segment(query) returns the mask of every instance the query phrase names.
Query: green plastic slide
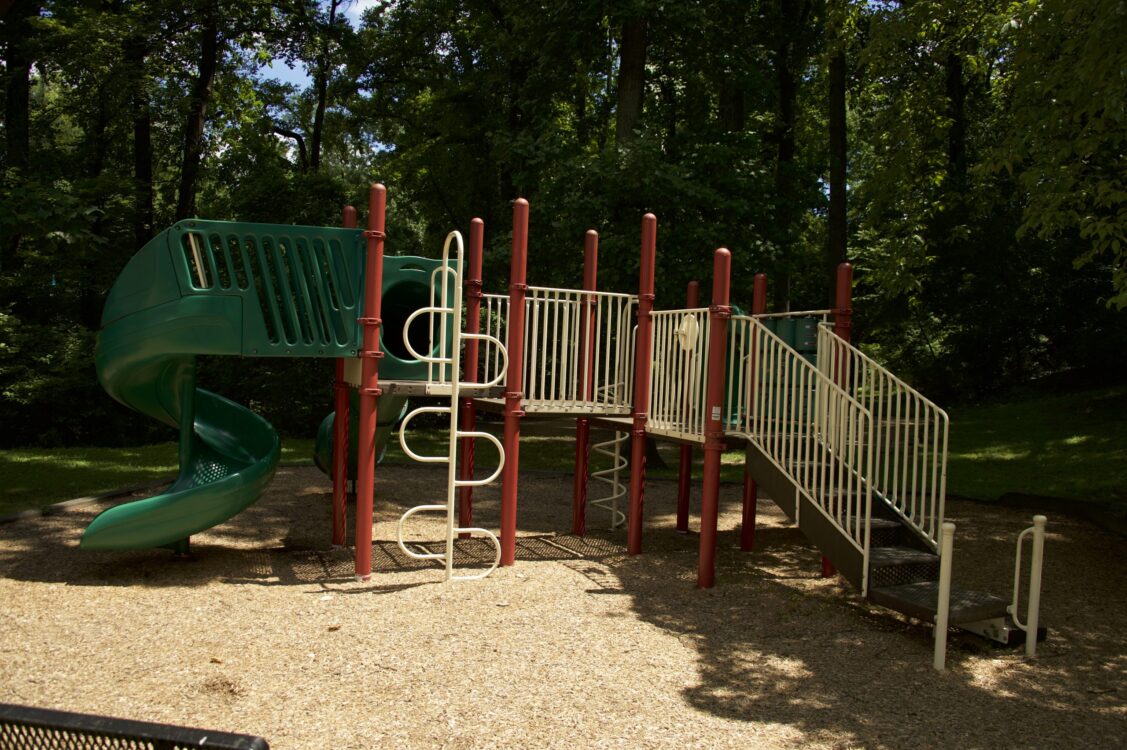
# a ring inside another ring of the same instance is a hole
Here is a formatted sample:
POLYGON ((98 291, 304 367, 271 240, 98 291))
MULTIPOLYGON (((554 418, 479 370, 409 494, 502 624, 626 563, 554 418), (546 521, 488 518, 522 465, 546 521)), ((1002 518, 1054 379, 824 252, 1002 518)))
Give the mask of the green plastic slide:
MULTIPOLYGON (((377 407, 376 453, 378 462, 382 461, 386 446, 395 427, 405 415, 407 410, 407 401, 405 397, 385 394, 378 399, 377 407)), ((335 447, 334 436, 335 413, 329 413, 320 424, 315 441, 314 456, 315 465, 328 476, 332 477, 332 464, 335 447)), ((357 477, 357 469, 359 434, 359 395, 355 390, 350 393, 349 434, 349 453, 347 463, 347 478, 354 481, 357 477)))
MULTIPOLYGON (((184 545, 190 536, 227 520, 254 503, 273 476, 280 454, 279 436, 267 422, 247 408, 196 386, 197 355, 309 357, 355 357, 359 348, 365 242, 360 230, 186 220, 159 234, 130 260, 107 297, 96 352, 96 370, 107 393, 127 406, 180 430, 180 471, 176 482, 162 495, 113 507, 96 517, 81 539, 82 548, 115 550, 184 545)), ((384 261, 385 359, 381 376, 415 380, 426 378, 426 365, 404 354, 402 327, 388 326, 429 301, 429 279, 439 261, 391 256, 384 261)), ((379 403, 381 450, 404 404, 388 397, 379 403)), ((410 332, 417 350, 425 350, 430 334, 425 323, 410 332)), ((285 387, 285 383, 264 383, 262 387, 285 387)))

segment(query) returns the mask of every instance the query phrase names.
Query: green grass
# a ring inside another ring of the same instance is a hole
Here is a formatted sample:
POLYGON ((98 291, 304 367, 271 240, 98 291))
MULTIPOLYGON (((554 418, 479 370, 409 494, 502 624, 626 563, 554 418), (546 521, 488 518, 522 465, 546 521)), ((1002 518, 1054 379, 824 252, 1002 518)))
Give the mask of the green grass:
MULTIPOLYGON (((173 478, 177 470, 177 445, 170 442, 130 448, 99 448, 21 449, 0 451, 0 471, 6 480, 0 490, 0 516, 84 496, 92 496, 135 485, 173 478)), ((523 469, 570 472, 574 464, 574 430, 561 423, 551 425, 526 425, 522 431, 520 458, 523 469)), ((447 445, 444 431, 437 429, 412 431, 409 444, 415 452, 425 455, 444 455, 447 445)), ((283 440, 282 462, 312 466, 313 438, 283 440)), ((677 450, 675 446, 661 445, 659 451, 669 468, 650 468, 649 475, 654 478, 676 478, 677 450)), ((726 453, 723 458, 722 479, 738 481, 742 475, 742 453, 726 453)), ((414 464, 400 449, 397 438, 393 435, 384 461, 393 465, 414 464)), ((478 465, 483 468, 493 465, 492 446, 480 440, 477 450, 478 465)), ((592 455, 592 469, 609 465, 607 459, 592 455)), ((701 453, 698 449, 695 453, 694 477, 700 478, 701 453)), ((500 435, 499 425, 486 425, 485 429, 500 435)), ((605 439, 597 430, 593 435, 593 441, 605 439)))
MULTIPOLYGON (((1095 502, 1127 503, 1127 387, 1121 387, 1028 397, 1007 402, 963 407, 952 411, 948 489, 953 494, 990 500, 1008 492, 1055 496, 1095 502)), ((5 479, 0 491, 0 515, 171 477, 176 474, 177 448, 173 442, 123 449, 99 448, 27 449, 0 451, 0 471, 5 479)), ((568 423, 528 423, 522 429, 520 461, 523 469, 571 472, 574 461, 574 428, 568 423)), ((410 438, 413 451, 428 455, 444 455, 446 448, 445 433, 438 429, 416 431, 410 438)), ((282 460, 289 463, 312 464, 313 439, 285 439, 282 460)), ((677 446, 661 442, 658 449, 667 467, 648 466, 649 478, 676 479, 677 446)), ((741 481, 742 451, 724 453, 721 480, 741 481)), ((411 464, 393 436, 385 461, 395 465, 411 464)), ((481 469, 493 464, 492 447, 479 440, 477 455, 481 469)), ((694 450, 694 479, 700 480, 702 451, 694 450)), ((607 459, 592 455, 592 470, 607 466, 607 459)), ((593 441, 605 439, 606 432, 594 431, 593 441)), ((499 435, 499 425, 491 424, 484 428, 499 435)))
MULTIPOLYGON (((125 487, 173 478, 177 471, 177 443, 168 442, 153 445, 125 448, 86 447, 53 449, 20 449, 0 451, 0 474, 5 478, 0 490, 0 516, 79 497, 97 495, 125 487)), ((283 442, 282 461, 311 464, 313 440, 287 440, 283 442)))
POLYGON ((992 500, 1008 491, 1100 502, 1127 503, 1127 386, 1057 394, 1039 395, 1002 403, 963 407, 951 411, 948 491, 953 494, 992 500))
POLYGON ((21 449, 0 451, 0 472, 6 478, 0 490, 0 516, 81 496, 95 495, 126 486, 150 482, 175 475, 177 463, 177 445, 170 442, 153 445, 127 448, 99 448, 21 449))

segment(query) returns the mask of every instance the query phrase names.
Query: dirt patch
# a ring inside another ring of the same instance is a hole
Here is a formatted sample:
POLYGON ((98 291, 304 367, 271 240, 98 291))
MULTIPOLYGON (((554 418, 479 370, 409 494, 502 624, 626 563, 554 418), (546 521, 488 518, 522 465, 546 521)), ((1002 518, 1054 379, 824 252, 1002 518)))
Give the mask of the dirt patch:
MULTIPOLYGON (((167 551, 83 552, 76 541, 101 504, 0 525, 0 701, 259 734, 274 748, 479 747, 1118 747, 1127 742, 1127 556, 1124 540, 1081 519, 1050 516, 1042 616, 1051 633, 1035 661, 969 638, 954 638, 945 675, 930 670, 931 628, 864 604, 842 580, 818 578, 819 556, 766 498, 760 500, 756 552, 738 551, 739 487, 724 486, 716 589, 694 589, 697 537, 673 532, 675 484, 655 481, 647 488, 644 554, 628 558, 622 532, 569 536, 571 476, 526 473, 520 488, 518 563, 482 581, 444 584, 436 564, 406 557, 394 543, 395 521, 407 505, 441 500, 443 473, 425 468, 381 467, 377 473, 375 576, 367 583, 353 581, 351 550, 328 550, 330 489, 315 469, 284 467, 263 499, 238 518, 193 539, 194 558, 177 561, 167 551)), ((958 584, 1008 595, 1014 538, 1031 513, 955 501, 947 514, 957 524, 955 574, 958 584)), ((477 493, 475 522, 495 530, 500 515, 496 487, 477 493)), ((472 540, 460 544, 458 561, 472 567, 490 556, 487 544, 472 540)), ((423 545, 441 537, 437 521, 419 518, 409 533, 423 545)), ((606 523, 593 513, 589 529, 606 523)))

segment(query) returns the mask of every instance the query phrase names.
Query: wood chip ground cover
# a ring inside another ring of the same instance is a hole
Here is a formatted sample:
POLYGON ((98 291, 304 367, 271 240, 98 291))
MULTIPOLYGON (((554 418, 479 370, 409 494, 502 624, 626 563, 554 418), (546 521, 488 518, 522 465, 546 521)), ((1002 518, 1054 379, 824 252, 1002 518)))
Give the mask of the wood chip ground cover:
MULTIPOLYGON (((1121 747, 1127 743, 1127 553, 1124 540, 1079 519, 1050 518, 1042 617, 1052 632, 1036 660, 954 635, 946 674, 930 670, 930 628, 864 604, 842 580, 818 578, 818 555, 767 499, 760 499, 757 549, 746 555, 738 546, 739 487, 724 486, 717 588, 694 589, 697 537, 673 532, 675 483, 654 481, 647 487, 644 554, 628 558, 622 532, 599 531, 606 521, 592 511, 587 538, 569 536, 571 476, 527 473, 520 486, 518 562, 482 581, 444 584, 435 564, 410 560, 394 546, 395 520, 407 506, 443 497, 443 473, 416 467, 381 467, 377 473, 375 575, 369 583, 353 581, 351 550, 328 550, 330 485, 314 468, 283 468, 263 498, 243 515, 194 539, 194 559, 176 561, 166 551, 86 552, 76 548, 82 530, 101 506, 81 506, 0 526, 0 701, 263 735, 273 748, 578 748, 1121 747)), ((1012 574, 1012 541, 1030 513, 951 501, 947 515, 958 524, 954 572, 958 584, 1007 596, 1012 574)), ((498 491, 489 487, 476 495, 476 522, 492 529, 498 524, 498 491)), ((409 533, 418 541, 441 539, 438 519, 417 518, 409 533)), ((460 546, 460 564, 488 558, 486 545, 472 540, 460 546)))

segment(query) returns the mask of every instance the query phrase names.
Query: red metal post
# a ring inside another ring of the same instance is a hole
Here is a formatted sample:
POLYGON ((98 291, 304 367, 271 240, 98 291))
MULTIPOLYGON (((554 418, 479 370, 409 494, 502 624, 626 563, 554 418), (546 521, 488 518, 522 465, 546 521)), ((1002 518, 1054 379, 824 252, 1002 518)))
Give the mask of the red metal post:
MULTIPOLYGON (((750 445, 745 452, 742 517, 741 528, 741 550, 748 551, 753 550, 757 516, 757 483, 750 470, 750 445)), ((752 316, 756 316, 766 314, 767 276, 761 273, 755 275, 753 282, 752 316)), ((755 348, 756 342, 753 336, 748 369, 749 378, 748 385, 748 409, 753 408, 753 403, 756 372, 754 364, 756 353, 755 348)))
POLYGON ((726 248, 719 248, 714 255, 712 302, 710 309, 709 357, 708 362, 705 409, 705 432, 700 541, 697 586, 703 588, 713 587, 715 580, 715 561, 721 457, 724 447, 722 417, 724 394, 728 320, 731 316, 730 297, 730 280, 731 254, 726 248))
POLYGON ((501 510, 501 565, 512 565, 515 559, 517 494, 519 474, 519 446, 522 390, 523 350, 524 340, 528 226, 529 206, 525 199, 519 198, 514 203, 507 346, 508 360, 504 414, 504 438, 505 462, 502 475, 501 510))
POLYGON ((355 572, 358 579, 369 580, 371 573, 374 480, 376 457, 375 449, 377 400, 381 392, 378 386, 378 367, 381 356, 380 338, 384 240, 385 234, 386 188, 381 184, 374 184, 370 187, 365 276, 363 317, 359 319, 362 331, 361 366, 361 383, 359 403, 359 424, 355 546, 355 572))
MULTIPOLYGON (((682 533, 688 533, 688 525, 693 449, 691 445, 681 445, 679 452, 678 492, 677 501, 676 530, 682 533)), ((686 299, 686 308, 691 309, 696 308, 699 304, 699 281, 690 281, 687 286, 686 299)), ((686 393, 686 399, 692 394, 686 393)))
MULTIPOLYGON (((338 358, 335 363, 334 394, 334 421, 332 461, 332 476, 333 488, 332 505, 331 544, 335 547, 343 546, 345 542, 346 530, 348 455, 349 457, 349 387, 345 380, 345 358, 338 358)), ((342 222, 343 228, 355 228, 357 224, 357 214, 354 206, 347 206, 343 209, 342 222)))
POLYGON ((642 219, 639 294, 635 355, 635 370, 631 457, 631 474, 628 501, 627 546, 628 554, 634 555, 641 552, 645 474, 645 445, 652 363, 651 316, 654 305, 657 218, 648 212, 642 219))
MULTIPOLYGON (((850 342, 852 322, 852 266, 847 261, 838 265, 836 274, 834 320, 834 333, 846 342, 850 342)), ((832 577, 836 572, 836 568, 829 559, 823 556, 821 563, 821 569, 822 577, 832 577)), ((837 379, 842 387, 847 387, 843 363, 837 363, 836 372, 837 379)))
MULTIPOLYGON (((575 468, 573 494, 572 534, 585 535, 590 442, 590 420, 586 417, 581 417, 576 420, 575 468)), ((578 367, 580 377, 579 390, 584 400, 591 402, 594 398, 594 362, 596 311, 597 300, 594 295, 588 295, 580 309, 580 330, 584 332, 578 367)), ((585 237, 583 290, 596 291, 597 279, 598 235, 595 230, 588 230, 585 237)))
MULTIPOLYGON (((480 334, 480 310, 482 295, 483 234, 485 226, 480 218, 473 218, 470 227, 467 264, 467 273, 465 278, 466 318, 466 333, 480 334)), ((462 381, 467 382, 477 382, 480 340, 467 337, 465 344, 462 381)), ((461 442, 460 478, 465 482, 474 478, 474 460, 475 440, 466 436, 461 442)), ((472 526, 472 486, 464 486, 459 489, 459 526, 466 527, 472 526)), ((476 425, 476 406, 473 398, 462 398, 460 406, 460 430, 473 431, 476 425)), ((470 533, 461 533, 459 538, 469 538, 470 533)))
POLYGON ((848 343, 851 339, 852 297, 852 274, 853 270, 851 264, 846 261, 838 265, 837 270, 835 289, 834 333, 848 343))

